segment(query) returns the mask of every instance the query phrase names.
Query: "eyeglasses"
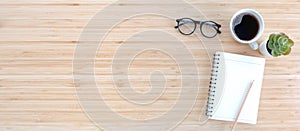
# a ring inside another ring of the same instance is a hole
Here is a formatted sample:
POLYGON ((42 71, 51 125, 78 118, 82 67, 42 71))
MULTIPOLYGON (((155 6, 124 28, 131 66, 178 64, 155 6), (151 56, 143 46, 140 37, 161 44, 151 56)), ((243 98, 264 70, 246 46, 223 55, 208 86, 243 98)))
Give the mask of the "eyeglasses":
POLYGON ((190 18, 181 18, 176 20, 177 24, 177 26, 175 26, 175 29, 178 29, 181 34, 186 35, 190 35, 194 33, 197 27, 197 24, 200 24, 200 31, 204 37, 211 38, 215 37, 217 34, 221 34, 220 27, 221 29, 221 25, 213 21, 196 21, 190 18))

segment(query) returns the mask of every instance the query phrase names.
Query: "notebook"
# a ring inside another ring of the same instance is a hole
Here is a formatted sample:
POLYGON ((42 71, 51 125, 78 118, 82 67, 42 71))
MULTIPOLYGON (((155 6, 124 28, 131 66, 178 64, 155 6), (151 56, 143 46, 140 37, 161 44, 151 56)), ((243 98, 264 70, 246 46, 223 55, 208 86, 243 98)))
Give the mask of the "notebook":
POLYGON ((241 113, 239 117, 238 122, 253 124, 256 124, 257 120, 259 104, 262 83, 265 63, 265 59, 263 58, 248 56, 222 52, 217 52, 214 54, 213 67, 211 77, 209 92, 209 97, 208 97, 206 114, 209 119, 221 120, 230 121, 234 121, 238 113, 244 97, 252 81, 255 80, 246 100, 241 113))

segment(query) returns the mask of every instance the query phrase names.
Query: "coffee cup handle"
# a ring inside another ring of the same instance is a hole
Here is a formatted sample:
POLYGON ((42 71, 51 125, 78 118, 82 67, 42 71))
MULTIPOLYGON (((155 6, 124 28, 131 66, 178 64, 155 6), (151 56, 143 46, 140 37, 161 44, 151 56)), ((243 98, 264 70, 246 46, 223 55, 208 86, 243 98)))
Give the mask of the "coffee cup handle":
POLYGON ((253 50, 257 50, 258 48, 258 43, 256 42, 251 42, 253 43, 249 43, 249 45, 253 50))

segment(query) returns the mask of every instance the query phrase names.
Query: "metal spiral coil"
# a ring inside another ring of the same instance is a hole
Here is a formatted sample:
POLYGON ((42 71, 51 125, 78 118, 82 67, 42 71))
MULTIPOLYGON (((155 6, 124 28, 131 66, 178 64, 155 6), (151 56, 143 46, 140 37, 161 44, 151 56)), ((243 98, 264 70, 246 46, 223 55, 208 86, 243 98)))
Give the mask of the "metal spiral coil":
POLYGON ((221 54, 214 54, 213 63, 211 74, 209 90, 207 101, 206 115, 210 117, 212 116, 213 108, 214 101, 215 99, 214 100, 216 86, 217 82, 216 84, 218 74, 218 70, 220 62, 219 63, 220 57, 219 59, 220 55, 221 54))

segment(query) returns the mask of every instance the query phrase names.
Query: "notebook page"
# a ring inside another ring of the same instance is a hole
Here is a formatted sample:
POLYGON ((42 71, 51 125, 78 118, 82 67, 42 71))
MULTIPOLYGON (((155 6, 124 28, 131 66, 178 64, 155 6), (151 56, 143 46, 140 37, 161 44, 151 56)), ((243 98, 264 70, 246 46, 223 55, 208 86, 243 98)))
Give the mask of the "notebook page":
POLYGON ((252 81, 255 80, 253 87, 250 91, 238 121, 246 123, 256 124, 256 120, 257 118, 260 95, 261 86, 263 74, 264 66, 264 59, 258 58, 248 57, 244 58, 243 56, 237 56, 230 54, 224 53, 225 61, 225 65, 221 68, 225 68, 225 82, 224 87, 222 94, 222 98, 219 102, 215 112, 211 118, 212 119, 234 121, 237 114, 241 105, 243 99, 252 81))

